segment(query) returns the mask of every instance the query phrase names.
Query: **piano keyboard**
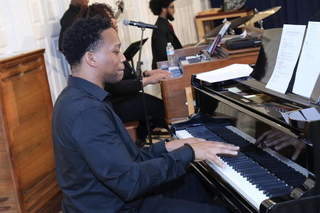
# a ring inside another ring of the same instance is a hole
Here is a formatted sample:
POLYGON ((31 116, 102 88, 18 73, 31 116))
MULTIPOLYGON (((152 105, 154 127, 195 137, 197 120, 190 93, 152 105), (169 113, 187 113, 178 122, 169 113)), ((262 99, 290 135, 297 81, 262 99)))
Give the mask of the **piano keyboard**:
POLYGON ((176 137, 180 139, 194 137, 203 138, 209 140, 231 143, 240 146, 240 151, 238 157, 233 157, 219 156, 220 160, 226 164, 226 168, 217 167, 214 163, 209 160, 206 161, 209 166, 217 173, 257 210, 259 210, 259 207, 263 200, 273 197, 290 194, 294 187, 298 186, 304 182, 308 173, 307 170, 286 158, 285 158, 269 148, 260 149, 254 145, 255 139, 232 126, 224 126, 214 125, 210 127, 206 126, 187 127, 187 129, 176 131, 176 137))

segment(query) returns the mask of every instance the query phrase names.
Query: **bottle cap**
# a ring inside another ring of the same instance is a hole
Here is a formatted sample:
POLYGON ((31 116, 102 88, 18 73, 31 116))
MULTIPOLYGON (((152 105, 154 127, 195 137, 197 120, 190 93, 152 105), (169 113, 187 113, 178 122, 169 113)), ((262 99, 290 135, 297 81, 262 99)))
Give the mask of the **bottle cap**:
POLYGON ((171 45, 171 42, 168 42, 167 45, 171 45))

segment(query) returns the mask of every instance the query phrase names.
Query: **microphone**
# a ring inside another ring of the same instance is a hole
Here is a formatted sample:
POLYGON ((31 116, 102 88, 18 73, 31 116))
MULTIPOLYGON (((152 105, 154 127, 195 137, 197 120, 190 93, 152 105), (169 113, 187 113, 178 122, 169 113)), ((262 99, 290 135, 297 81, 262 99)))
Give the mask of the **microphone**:
POLYGON ((153 25, 140 22, 137 22, 125 19, 123 22, 123 24, 127 26, 128 25, 136 26, 140 28, 144 28, 155 29, 158 27, 155 25, 153 25))

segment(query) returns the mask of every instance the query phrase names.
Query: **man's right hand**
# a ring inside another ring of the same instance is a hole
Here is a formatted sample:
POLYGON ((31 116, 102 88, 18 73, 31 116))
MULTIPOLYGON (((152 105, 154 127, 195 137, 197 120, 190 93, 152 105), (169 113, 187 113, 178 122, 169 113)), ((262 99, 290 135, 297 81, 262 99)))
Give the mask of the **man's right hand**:
POLYGON ((230 155, 234 156, 238 155, 239 147, 231 144, 227 144, 222 142, 206 141, 201 141, 194 143, 190 144, 194 150, 195 152, 195 160, 208 160, 206 159, 213 161, 216 165, 220 167, 225 168, 225 164, 216 156, 219 155, 230 155))
POLYGON ((182 146, 186 143, 190 144, 194 150, 195 154, 195 160, 211 160, 218 166, 224 168, 225 166, 223 162, 216 156, 219 155, 230 155, 234 156, 238 155, 239 147, 234 145, 221 142, 207 141, 205 139, 197 138, 185 138, 187 139, 174 140, 169 142, 165 145, 168 152, 169 152, 182 146))

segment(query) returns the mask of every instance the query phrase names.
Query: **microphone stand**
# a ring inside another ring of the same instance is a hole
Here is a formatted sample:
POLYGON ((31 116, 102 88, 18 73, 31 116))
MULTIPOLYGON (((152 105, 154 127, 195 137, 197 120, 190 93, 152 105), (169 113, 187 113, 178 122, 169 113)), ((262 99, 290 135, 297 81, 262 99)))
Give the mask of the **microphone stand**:
POLYGON ((138 27, 141 28, 141 39, 139 47, 139 54, 137 64, 135 71, 137 79, 141 82, 141 86, 142 92, 143 103, 146 119, 146 123, 148 135, 149 143, 144 143, 147 145, 152 145, 152 140, 150 126, 149 118, 147 112, 145 97, 144 88, 142 81, 142 77, 141 66, 142 62, 141 61, 141 54, 143 43, 143 35, 145 28, 146 27, 138 27))

